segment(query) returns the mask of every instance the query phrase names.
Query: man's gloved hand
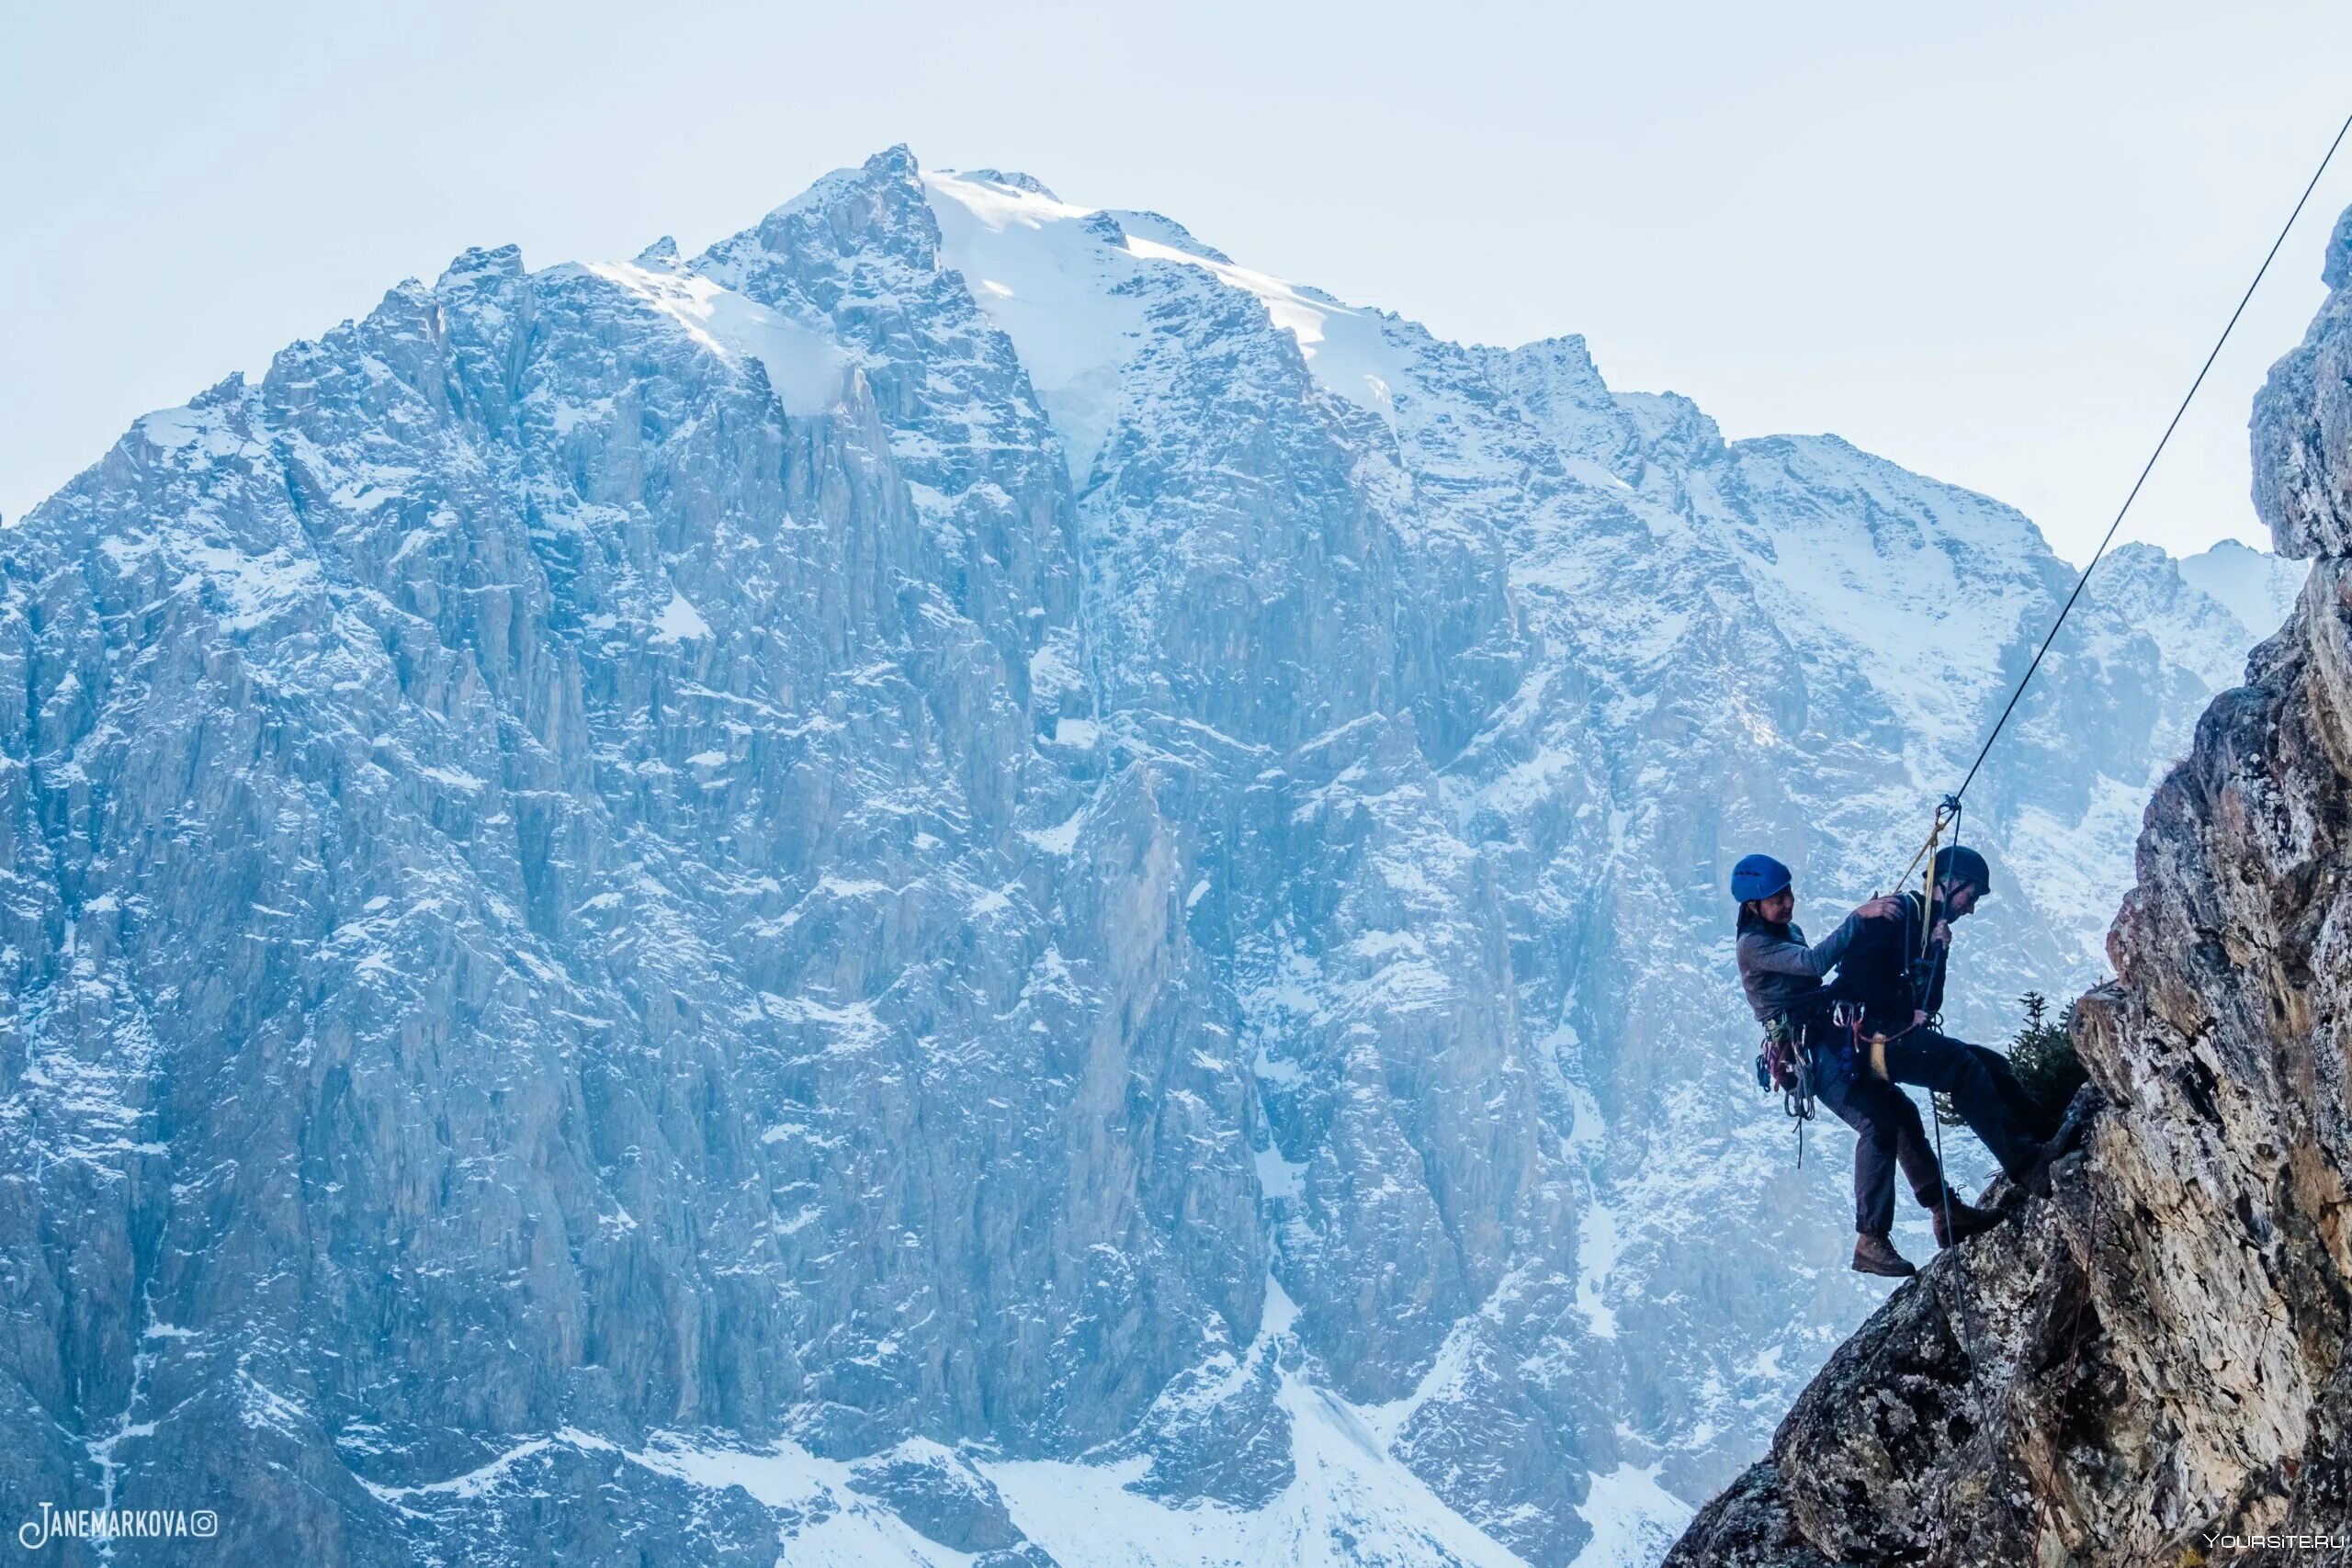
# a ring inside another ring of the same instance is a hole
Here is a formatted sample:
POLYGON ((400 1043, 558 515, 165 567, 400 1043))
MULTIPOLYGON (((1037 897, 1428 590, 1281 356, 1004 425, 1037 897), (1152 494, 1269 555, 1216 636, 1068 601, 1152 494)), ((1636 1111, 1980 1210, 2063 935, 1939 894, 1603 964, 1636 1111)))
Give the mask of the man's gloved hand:
POLYGON ((1931 930, 1929 940, 1932 946, 1948 946, 1951 934, 1948 921, 1939 919, 1931 930))

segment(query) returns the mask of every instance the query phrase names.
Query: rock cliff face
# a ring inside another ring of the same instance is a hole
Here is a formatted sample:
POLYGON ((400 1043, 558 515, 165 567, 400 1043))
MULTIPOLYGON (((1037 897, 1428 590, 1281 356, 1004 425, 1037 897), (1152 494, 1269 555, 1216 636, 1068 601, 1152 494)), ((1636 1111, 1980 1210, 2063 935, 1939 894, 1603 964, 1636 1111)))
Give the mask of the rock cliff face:
POLYGON ((2253 421, 2256 502, 2283 555, 2316 560, 2288 627, 2256 653, 2245 685, 2217 697, 2147 810, 2137 878, 2109 938, 2118 979, 2084 998, 2075 1035, 2094 1087, 2077 1103, 2079 1150, 2059 1167, 2052 1192, 1999 1232, 1938 1261, 1836 1352, 1781 1426, 1770 1457, 1706 1509, 1668 1561, 1679 1565, 2130 1563, 2312 1560, 2310 1536, 2338 1561, 2352 1523, 2352 213, 2332 239, 2325 277, 2335 291, 2301 347, 2276 366, 2253 421))
MULTIPOLYGON (((493 248, 133 430, 0 547, 0 1501, 219 1507, 230 1561, 733 1562, 1174 1563, 1645 1562, 1733 1473, 1877 1289, 1846 1272, 1842 1147, 1791 1170, 1785 1122, 1757 1096, 1729 955, 1727 865, 1758 845, 1799 863, 1810 917, 1894 870, 2072 581, 2025 517, 1821 436, 1730 442, 1685 399, 1612 392, 1578 340, 1476 349, 1241 267, 1161 216, 1076 209, 1022 175, 925 172, 900 150, 841 173, 703 254, 536 270, 493 248)), ((2018 990, 2076 985, 2120 886, 2138 801, 2251 631, 2151 551, 2090 597, 1971 810, 2007 891, 1974 926, 1959 1016, 1997 1039, 2018 990)))

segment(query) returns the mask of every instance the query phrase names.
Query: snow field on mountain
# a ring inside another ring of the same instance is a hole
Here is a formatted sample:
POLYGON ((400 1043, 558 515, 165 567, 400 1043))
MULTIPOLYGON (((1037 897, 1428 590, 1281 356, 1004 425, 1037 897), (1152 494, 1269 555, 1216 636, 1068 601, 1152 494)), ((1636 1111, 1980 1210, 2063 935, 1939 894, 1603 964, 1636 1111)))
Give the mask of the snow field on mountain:
POLYGON ((1120 287, 1133 267, 1085 223, 1091 210, 1065 204, 1042 192, 978 176, 933 172, 923 180, 940 225, 943 260, 963 273, 975 300, 1012 343, 1033 386, 1049 412, 1067 448, 1073 483, 1082 483, 1119 405, 1119 371, 1141 344, 1145 313, 1140 299, 1120 287))
POLYGON ((786 319, 705 276, 647 268, 632 263, 592 264, 585 270, 617 285, 677 322, 695 341, 729 361, 757 360, 763 367, 786 413, 803 418, 818 415, 839 400, 847 356, 822 333, 786 319))

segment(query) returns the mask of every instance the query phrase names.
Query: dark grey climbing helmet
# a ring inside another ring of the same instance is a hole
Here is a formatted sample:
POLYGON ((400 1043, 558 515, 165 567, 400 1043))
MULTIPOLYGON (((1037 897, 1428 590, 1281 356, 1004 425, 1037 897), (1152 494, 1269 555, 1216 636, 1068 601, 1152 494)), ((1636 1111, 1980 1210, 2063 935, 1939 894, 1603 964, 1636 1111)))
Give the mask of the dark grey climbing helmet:
POLYGON ((1962 845, 1951 845, 1939 851, 1934 861, 1934 879, 1939 886, 1950 880, 1972 884, 1978 888, 1980 897, 1989 896, 1992 891, 1987 862, 1977 851, 1962 845))

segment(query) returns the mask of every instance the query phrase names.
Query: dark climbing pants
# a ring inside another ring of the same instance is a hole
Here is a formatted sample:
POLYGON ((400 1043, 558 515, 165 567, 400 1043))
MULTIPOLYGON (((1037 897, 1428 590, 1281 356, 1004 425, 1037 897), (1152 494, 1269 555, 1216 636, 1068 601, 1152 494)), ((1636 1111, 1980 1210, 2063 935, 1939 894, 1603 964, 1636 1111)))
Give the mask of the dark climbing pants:
POLYGON ((1895 1083, 1915 1085, 1950 1095, 1956 1111, 2013 1179, 2022 1179, 2040 1151, 2040 1141, 2052 1132, 2048 1116, 2017 1079, 2005 1058, 1994 1051, 1953 1039, 1923 1025, 1888 1041, 1883 1048, 1887 1077, 1895 1083))
POLYGON ((1858 1140, 1854 1176, 1857 1234, 1885 1236, 1893 1226, 1895 1205, 1894 1177, 1898 1164, 1920 1204, 1932 1207, 1942 1196, 1943 1178, 1915 1103, 1903 1090, 1863 1071, 1854 1072, 1825 1052, 1817 1059, 1823 1066, 1816 1083, 1816 1100, 1856 1131, 1858 1140))

